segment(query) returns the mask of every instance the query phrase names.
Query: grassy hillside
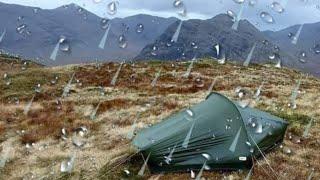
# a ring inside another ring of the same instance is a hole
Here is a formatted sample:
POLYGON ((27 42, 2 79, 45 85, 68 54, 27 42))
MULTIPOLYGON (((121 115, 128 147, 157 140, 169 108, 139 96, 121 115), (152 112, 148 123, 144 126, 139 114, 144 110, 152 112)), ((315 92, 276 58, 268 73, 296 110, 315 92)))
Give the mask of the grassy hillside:
MULTIPOLYGON (((142 159, 130 145, 130 141, 126 137, 132 126, 138 112, 142 112, 137 121, 138 129, 146 127, 184 108, 203 101, 208 93, 208 89, 215 78, 216 80, 213 90, 225 95, 232 99, 237 100, 235 89, 241 87, 254 93, 264 81, 260 100, 253 100, 250 105, 269 112, 285 119, 290 123, 283 145, 266 155, 272 168, 276 171, 276 176, 263 159, 259 159, 255 164, 252 179, 283 179, 307 179, 310 175, 317 180, 320 176, 320 156, 319 152, 320 144, 319 118, 320 114, 320 101, 319 94, 320 80, 293 70, 276 68, 272 65, 253 65, 247 68, 231 63, 222 65, 209 60, 201 60, 195 63, 189 77, 183 77, 190 63, 152 62, 141 62, 134 64, 124 64, 115 85, 110 84, 119 67, 116 63, 78 65, 48 68, 31 63, 27 66, 17 60, 10 60, 2 58, 0 62, 0 101, 0 158, 6 154, 8 161, 0 171, 0 179, 42 179, 119 179, 123 178, 134 179, 190 179, 190 172, 169 174, 152 175, 147 171, 145 177, 137 177, 136 175, 143 163, 142 159), (75 154, 75 165, 71 173, 60 173, 60 166, 63 161, 67 160, 75 154), (297 109, 292 109, 288 106, 292 92, 300 78, 302 79, 297 99, 297 109), (71 84, 68 97, 61 98, 65 87, 74 73, 74 78, 71 84), (312 117, 314 119, 308 137, 302 138, 305 128, 312 117), (153 88, 151 83, 161 68, 161 75, 153 88), (27 105, 34 97, 29 111, 25 111, 27 105), (126 175, 125 170, 129 170, 131 175, 126 175), (96 109, 96 117, 92 114, 96 109), (79 136, 80 131, 84 136, 79 136), (82 145, 78 147, 73 144, 82 145)), ((248 171, 236 172, 205 172, 203 177, 207 179, 242 179, 246 177, 248 171)))

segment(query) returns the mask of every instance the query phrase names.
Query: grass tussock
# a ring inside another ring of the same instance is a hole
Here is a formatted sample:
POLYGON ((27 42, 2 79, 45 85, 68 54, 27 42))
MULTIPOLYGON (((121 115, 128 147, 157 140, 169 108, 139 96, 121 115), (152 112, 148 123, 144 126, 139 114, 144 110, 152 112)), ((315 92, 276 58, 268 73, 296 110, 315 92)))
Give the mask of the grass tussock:
POLYGON ((108 163, 100 169, 98 176, 98 179, 104 180, 107 179, 125 179, 140 180, 144 180, 148 179, 149 176, 150 178, 150 172, 149 174, 147 169, 145 173, 146 175, 143 177, 137 175, 140 169, 143 164, 143 161, 140 155, 141 154, 139 154, 130 158, 126 157, 121 158, 112 163, 108 163))
POLYGON ((32 143, 45 139, 50 138, 58 139, 61 138, 61 131, 63 127, 67 132, 71 134, 76 129, 83 126, 96 131, 97 125, 90 121, 85 120, 78 117, 73 108, 73 103, 65 103, 60 110, 56 106, 51 106, 47 109, 43 109, 36 111, 31 111, 26 118, 20 125, 21 130, 26 128, 27 132, 21 136, 21 141, 23 144, 32 143))

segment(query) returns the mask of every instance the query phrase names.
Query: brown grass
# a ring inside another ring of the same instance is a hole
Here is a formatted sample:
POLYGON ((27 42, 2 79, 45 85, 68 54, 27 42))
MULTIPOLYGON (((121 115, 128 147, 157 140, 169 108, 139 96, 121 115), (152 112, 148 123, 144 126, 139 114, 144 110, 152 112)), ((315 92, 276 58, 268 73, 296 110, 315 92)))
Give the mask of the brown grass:
MULTIPOLYGON (((196 62, 191 74, 188 78, 182 77, 188 67, 189 63, 167 62, 163 63, 155 62, 143 63, 145 62, 136 63, 134 67, 128 64, 124 65, 117 81, 116 86, 112 87, 110 83, 119 66, 119 63, 104 63, 99 70, 93 65, 86 65, 43 69, 34 67, 21 72, 18 67, 10 71, 15 81, 21 83, 23 88, 13 86, 8 88, 1 86, 0 99, 3 105, 0 109, 0 135, 9 134, 9 136, 1 136, 0 145, 12 139, 17 139, 14 144, 15 154, 0 177, 6 179, 18 179, 24 177, 26 173, 31 171, 40 176, 50 174, 41 161, 37 161, 35 157, 49 158, 56 163, 53 167, 59 172, 61 157, 68 157, 74 146, 67 141, 60 141, 62 128, 66 129, 69 135, 81 126, 87 127, 90 132, 86 140, 89 144, 80 150, 75 169, 73 173, 68 175, 55 174, 49 175, 49 179, 67 178, 102 179, 120 179, 123 175, 123 169, 128 168, 135 175, 142 164, 140 156, 136 156, 105 176, 105 170, 115 165, 121 158, 130 156, 134 152, 128 151, 130 142, 126 137, 138 112, 145 108, 137 122, 137 128, 143 128, 160 121, 171 114, 191 105, 203 101, 209 87, 214 79, 218 79, 213 89, 231 98, 235 97, 234 91, 237 86, 244 87, 253 93, 263 81, 265 82, 261 95, 261 100, 254 105, 258 108, 270 112, 289 121, 290 125, 284 143, 285 148, 289 148, 294 152, 290 155, 285 154, 282 149, 278 149, 267 155, 271 165, 277 172, 282 179, 306 179, 311 168, 315 168, 314 177, 320 177, 319 155, 318 151, 320 147, 319 138, 319 123, 314 123, 309 138, 302 138, 302 133, 311 116, 318 119, 320 115, 317 91, 320 84, 319 79, 312 77, 303 80, 301 89, 307 93, 298 94, 298 110, 291 110, 287 106, 291 92, 297 80, 301 75, 298 71, 286 69, 277 69, 266 66, 254 65, 246 68, 230 63, 219 65, 211 61, 196 62), (84 84, 78 87, 74 80, 70 96, 64 99, 57 105, 55 101, 61 96, 63 87, 69 80, 72 72, 76 72, 75 78, 84 84), (34 90, 30 89, 40 80, 43 80, 43 91, 36 96, 35 101, 28 115, 23 114, 24 105, 31 99, 34 90), (47 151, 39 151, 29 148, 27 156, 24 144, 33 143, 39 146, 44 143, 51 145, 47 151), (97 115, 97 121, 92 120, 84 115, 84 111, 90 112, 96 105, 101 102, 97 115), (151 82, 154 78, 155 74, 162 67, 162 73, 155 87, 151 88, 151 82), (19 97, 21 105, 7 104, 12 97, 19 97), (48 83, 56 73, 60 78, 56 86, 48 83), (106 90, 105 96, 98 95, 97 86, 103 86, 106 90), (196 80, 199 76, 205 85, 199 86, 196 80), (300 138, 301 142, 295 144, 295 138, 300 138), (173 70, 177 71, 175 76, 171 75, 173 70), (294 137, 293 139, 289 139, 289 132, 294 137), (25 134, 17 133, 22 130, 25 130, 25 134), (26 78, 30 73, 34 75, 26 78), (18 165, 20 170, 15 169, 18 165), (95 157, 94 161, 89 159, 95 157), (42 76, 46 78, 37 77, 42 76)), ((226 172, 214 171, 204 173, 204 177, 211 179, 244 179, 248 171, 238 172, 226 172)), ((272 172, 263 159, 258 160, 261 165, 255 164, 252 179, 274 179, 272 172)), ((171 173, 163 175, 160 179, 189 179, 190 175, 188 171, 185 173, 171 173)), ((142 180, 156 176, 148 173, 142 180)))

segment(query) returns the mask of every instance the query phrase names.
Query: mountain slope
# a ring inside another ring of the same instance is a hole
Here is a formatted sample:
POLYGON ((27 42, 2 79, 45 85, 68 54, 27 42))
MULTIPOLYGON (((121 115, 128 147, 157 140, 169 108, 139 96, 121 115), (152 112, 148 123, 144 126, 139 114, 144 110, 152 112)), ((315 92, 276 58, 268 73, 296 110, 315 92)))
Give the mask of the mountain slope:
POLYGON ((30 58, 40 58, 45 60, 44 64, 55 65, 60 64, 83 63, 97 59, 102 60, 129 60, 136 56, 145 45, 150 43, 166 29, 176 19, 172 18, 162 18, 145 15, 138 15, 121 19, 122 18, 116 18, 110 21, 112 26, 104 49, 99 49, 98 45, 105 32, 101 25, 101 18, 73 4, 50 10, 37 9, 30 7, 0 3, 0 36, 6 29, 6 34, 0 44, 0 48, 15 54, 19 54, 23 57, 30 58), (50 55, 58 41, 61 35, 66 36, 71 48, 71 53, 62 53, 60 50, 56 61, 49 60, 50 55), (121 34, 125 36, 128 42, 128 47, 124 49, 119 47, 118 39, 121 34), (135 29, 138 23, 144 24, 144 29, 143 33, 137 33, 135 29), (20 35, 16 30, 20 27, 20 35), (24 24, 27 28, 22 28, 24 24))
POLYGON ((319 60, 320 56, 320 22, 316 23, 304 24, 299 38, 296 45, 292 43, 293 38, 296 34, 301 25, 297 25, 290 27, 284 29, 279 31, 274 32, 272 31, 267 31, 263 33, 270 38, 274 42, 280 46, 282 50, 292 54, 293 60, 295 61, 299 61, 304 64, 305 68, 311 69, 311 70, 315 75, 320 76, 320 70, 319 72, 320 64, 319 60))
POLYGON ((179 22, 177 22, 169 27, 163 34, 156 39, 154 43, 150 44, 144 48, 141 52, 135 59, 139 60, 154 59, 159 59, 163 60, 170 59, 191 59, 196 56, 199 57, 208 57, 220 58, 225 55, 229 59, 244 62, 255 43, 256 43, 256 47, 252 57, 252 62, 255 63, 270 62, 276 63, 280 60, 282 61, 282 65, 299 69, 312 74, 316 74, 317 70, 313 68, 315 64, 319 66, 319 62, 308 62, 313 65, 306 64, 301 64, 298 60, 294 60, 294 55, 278 46, 278 44, 273 42, 273 40, 257 29, 251 23, 246 20, 241 20, 237 31, 233 30, 231 27, 233 23, 232 19, 226 15, 221 14, 211 19, 205 20, 189 20, 183 22, 177 43, 168 44, 171 40, 178 26, 179 22), (219 43, 221 50, 220 56, 218 57, 214 45, 219 43), (269 56, 277 55, 275 59, 269 59, 269 56), (195 43, 197 48, 193 48, 192 43, 195 43))

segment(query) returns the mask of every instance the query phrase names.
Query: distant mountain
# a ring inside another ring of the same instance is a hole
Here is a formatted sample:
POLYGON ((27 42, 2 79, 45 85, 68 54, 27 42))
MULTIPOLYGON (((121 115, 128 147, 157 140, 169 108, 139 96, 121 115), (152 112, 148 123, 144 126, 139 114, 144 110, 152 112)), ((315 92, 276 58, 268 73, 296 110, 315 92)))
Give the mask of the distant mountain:
POLYGON ((320 65, 319 57, 320 49, 320 23, 308 24, 304 25, 297 45, 293 45, 288 35, 293 36, 298 31, 299 25, 275 32, 271 31, 261 32, 247 20, 241 20, 237 32, 231 28, 233 21, 229 16, 222 14, 206 20, 198 20, 194 19, 183 21, 177 42, 171 42, 172 38, 176 31, 181 21, 175 18, 163 18, 146 15, 138 15, 125 18, 115 18, 109 21, 111 26, 104 50, 97 47, 106 31, 101 24, 101 18, 74 4, 68 5, 51 10, 47 10, 31 7, 0 3, 0 50, 11 53, 20 55, 25 58, 36 59, 41 59, 43 64, 50 65, 59 65, 92 62, 96 60, 103 61, 144 60, 156 59, 165 60, 184 60, 196 57, 211 57, 215 59, 220 59, 224 57, 228 60, 244 62, 255 43, 256 45, 251 62, 256 63, 268 62, 277 63, 280 59, 283 66, 293 67, 320 77, 319 69, 320 65), (61 36, 65 36, 70 47, 70 51, 66 53, 62 51, 58 52, 57 60, 53 61, 49 58, 61 36), (120 48, 119 38, 122 34, 127 44, 126 48, 120 48), (136 29, 138 24, 143 24, 143 32, 139 33, 136 29), (214 46, 219 44, 219 56, 214 46))
POLYGON ((289 27, 279 31, 274 32, 272 31, 268 31, 264 32, 266 36, 268 36, 272 41, 280 46, 283 51, 285 51, 291 55, 293 61, 299 61, 304 68, 320 77, 320 22, 316 23, 304 24, 301 30, 301 32, 296 45, 292 43, 293 38, 295 37, 301 25, 297 25, 289 27))
POLYGON ((101 27, 101 18, 85 10, 74 4, 68 5, 51 10, 47 10, 31 7, 0 3, 0 37, 5 30, 6 32, 0 45, 0 49, 29 58, 36 58, 45 59, 44 64, 51 65, 56 65, 76 63, 85 63, 96 59, 108 61, 114 60, 116 61, 125 60, 129 60, 136 56, 144 46, 154 41, 156 37, 162 34, 169 25, 177 20, 174 18, 163 18, 146 15, 140 15, 124 18, 116 18, 111 20, 111 29, 104 50, 97 47, 106 30, 101 27), (65 53, 59 51, 56 61, 49 60, 50 55, 59 40, 61 35, 65 36, 70 45, 71 53, 65 53), (128 43, 127 48, 123 49, 119 47, 118 38, 123 34, 128 43), (144 29, 142 33, 136 33, 136 26, 141 23, 144 29))
POLYGON ((282 44, 275 43, 273 38, 268 34, 273 32, 262 32, 255 28, 248 20, 241 20, 237 31, 232 29, 233 21, 229 16, 222 14, 211 19, 205 20, 191 20, 183 21, 181 28, 179 37, 177 43, 172 43, 171 40, 179 25, 180 21, 170 25, 166 31, 156 39, 154 43, 147 45, 135 59, 138 60, 157 59, 168 60, 191 59, 195 57, 211 57, 216 59, 220 59, 224 56, 233 61, 245 61, 255 43, 256 43, 256 47, 253 53, 251 62, 255 63, 270 62, 276 63, 281 59, 282 65, 299 69, 309 73, 316 74, 318 70, 307 64, 316 64, 319 68, 319 62, 309 62, 304 64, 297 60, 292 52, 281 47, 282 44), (214 47, 216 44, 220 45, 220 54, 217 58, 217 53, 214 47))

